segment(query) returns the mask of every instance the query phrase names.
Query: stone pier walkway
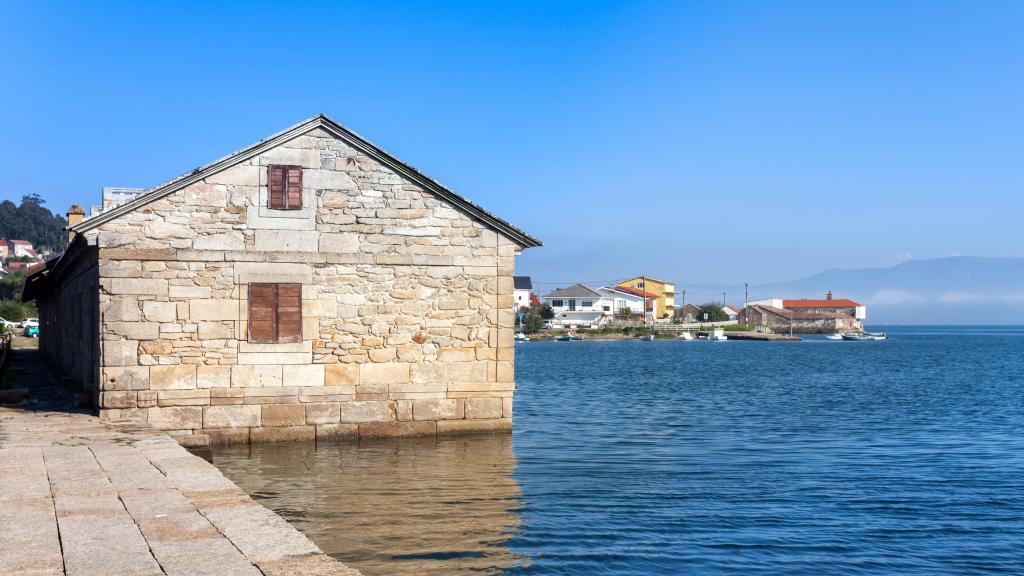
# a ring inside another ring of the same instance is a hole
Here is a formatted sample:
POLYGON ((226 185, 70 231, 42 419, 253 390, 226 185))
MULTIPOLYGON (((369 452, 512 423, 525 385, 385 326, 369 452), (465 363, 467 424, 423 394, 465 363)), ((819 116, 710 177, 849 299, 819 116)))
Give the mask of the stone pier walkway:
POLYGON ((181 575, 242 576, 353 576, 359 573, 333 560, 279 516, 256 503, 205 460, 188 452, 171 438, 137 425, 107 425, 88 413, 74 411, 67 393, 51 378, 35 350, 13 350, 9 374, 20 385, 32 388, 28 403, 17 407, 0 407, 0 575, 137 576, 181 575))

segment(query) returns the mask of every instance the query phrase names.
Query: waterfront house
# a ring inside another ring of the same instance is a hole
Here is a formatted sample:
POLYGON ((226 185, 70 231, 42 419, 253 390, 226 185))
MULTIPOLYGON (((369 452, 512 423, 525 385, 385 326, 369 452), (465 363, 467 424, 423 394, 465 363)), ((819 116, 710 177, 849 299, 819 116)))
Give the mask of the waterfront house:
POLYGON ((742 308, 730 305, 724 305, 720 308, 727 316, 729 321, 733 321, 737 320, 742 308))
POLYGON ((751 303, 740 312, 739 323, 754 325, 773 333, 820 333, 859 332, 863 329, 859 320, 847 314, 832 312, 809 312, 779 308, 762 304, 751 303))
POLYGON ((675 309, 674 298, 675 291, 673 283, 646 276, 638 276, 619 283, 618 286, 638 290, 642 290, 656 295, 658 298, 655 315, 656 318, 672 318, 675 309))
POLYGON ((601 293, 580 284, 576 284, 571 286, 554 290, 541 297, 542 303, 551 307, 556 315, 551 321, 553 327, 565 328, 596 327, 602 325, 606 313, 611 313, 611 303, 603 297, 601 293))
POLYGON ((686 304, 681 309, 677 309, 676 320, 685 323, 692 323, 701 321, 703 312, 699 306, 692 304, 686 304))
POLYGON ((532 304, 530 298, 532 287, 532 282, 530 276, 515 276, 513 279, 513 294, 514 308, 517 312, 522 308, 528 307, 532 304))
POLYGON ((7 255, 10 257, 21 257, 36 258, 37 254, 32 243, 26 240, 14 239, 7 241, 7 255))
POLYGON ((322 114, 140 194, 126 193, 124 203, 111 202, 86 219, 81 208, 69 213, 69 248, 28 280, 23 298, 39 302, 42 352, 61 372, 91 393, 103 420, 146 421, 191 443, 434 434, 511 429, 513 384, 514 256, 540 242, 322 114))
POLYGON ((831 291, 828 291, 824 300, 818 299, 811 299, 783 300, 782 307, 788 310, 812 313, 836 313, 848 315, 861 321, 866 320, 866 306, 848 299, 834 299, 831 291))
POLYGON ((601 294, 604 300, 603 307, 607 315, 619 314, 642 315, 645 310, 650 318, 654 318, 660 300, 657 295, 633 288, 619 286, 600 287, 596 291, 601 294))

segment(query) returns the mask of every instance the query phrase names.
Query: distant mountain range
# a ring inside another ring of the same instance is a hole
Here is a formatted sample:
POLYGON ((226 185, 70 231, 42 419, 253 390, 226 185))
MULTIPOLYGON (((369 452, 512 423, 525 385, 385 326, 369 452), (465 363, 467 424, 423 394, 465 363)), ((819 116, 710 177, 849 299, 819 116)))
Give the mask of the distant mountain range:
MULTIPOLYGON (((911 260, 890 268, 874 268, 843 270, 833 269, 798 280, 751 286, 751 297, 822 298, 830 289, 836 298, 851 298, 868 306, 868 323, 911 324, 1024 324, 1024 258, 1010 258, 958 256, 926 260, 911 260)), ((710 285, 700 286, 701 291, 713 291, 710 285)), ((729 286, 730 292, 735 294, 735 286, 729 286)))

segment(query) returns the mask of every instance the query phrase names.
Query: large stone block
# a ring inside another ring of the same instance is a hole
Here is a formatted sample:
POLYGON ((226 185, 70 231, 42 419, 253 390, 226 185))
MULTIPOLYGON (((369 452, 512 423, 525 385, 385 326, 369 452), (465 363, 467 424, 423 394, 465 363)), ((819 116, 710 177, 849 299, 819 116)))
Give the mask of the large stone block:
POLYGON ((253 428, 250 432, 250 441, 254 443, 271 442, 304 441, 311 441, 316 439, 316 427, 312 425, 297 425, 295 426, 288 426, 253 428))
POLYGON ((131 340, 105 340, 102 342, 103 352, 103 359, 104 365, 109 367, 122 366, 133 366, 138 365, 138 342, 131 340))
POLYGON ((241 301, 233 299, 207 299, 203 300, 189 300, 189 319, 194 322, 198 321, 223 320, 238 320, 241 308, 241 301))
POLYGON ((328 364, 325 369, 325 386, 336 386, 355 387, 359 382, 359 365, 355 364, 328 364))
POLYGON ((320 235, 319 242, 319 249, 321 252, 344 253, 355 253, 359 252, 361 244, 357 233, 325 233, 320 235))
POLYGON ((112 294, 144 295, 165 296, 168 294, 168 281, 163 279, 125 278, 113 278, 104 280, 108 287, 108 291, 112 294))
POLYGON ((283 370, 283 386, 289 386, 302 387, 325 386, 325 365, 321 364, 310 364, 308 365, 300 365, 290 366, 283 370))
POLYGON ((142 320, 142 314, 137 297, 133 296, 115 296, 102 306, 103 320, 107 322, 122 321, 132 322, 142 320))
POLYGON ((235 262, 233 269, 234 277, 236 284, 260 283, 297 283, 305 285, 313 284, 313 275, 312 268, 309 264, 301 263, 275 262, 235 262))
POLYGON ((503 412, 503 407, 502 398, 465 398, 465 418, 470 419, 487 419, 502 418, 503 412))
POLYGON ((188 390, 174 389, 158 391, 158 406, 162 407, 169 406, 204 406, 210 404, 210 389, 194 389, 188 390))
POLYGON ((200 365, 197 369, 197 388, 203 389, 218 388, 226 388, 231 386, 231 366, 212 366, 200 365))
POLYGON ((275 251, 316 252, 319 247, 319 233, 315 231, 285 230, 262 229, 255 231, 255 250, 264 252, 275 251))
POLYGON ((360 365, 360 372, 359 379, 360 385, 403 383, 409 382, 410 378, 410 368, 408 363, 373 363, 360 365))
POLYGON ((157 407, 148 409, 148 422, 159 429, 172 430, 197 429, 203 427, 203 409, 196 407, 157 407))
POLYGON ((230 322, 200 322, 198 325, 198 335, 201 340, 224 339, 228 339, 232 338, 232 328, 230 322))
POLYGON ((359 424, 359 436, 369 438, 403 437, 424 436, 434 435, 436 431, 436 426, 437 422, 459 422, 457 421, 396 421, 392 422, 385 422, 363 423, 359 424))
POLYGON ((512 429, 512 419, 508 418, 499 418, 497 419, 477 419, 455 420, 441 420, 436 422, 438 435, 462 434, 477 433, 489 433, 510 432, 512 429))
POLYGON ((231 387, 281 387, 283 382, 281 365, 236 365, 231 367, 231 387))
POLYGON ((203 408, 203 427, 211 428, 256 427, 261 425, 261 407, 257 405, 236 405, 234 406, 211 406, 203 408))
POLYGON ((185 389, 196 389, 196 378, 197 370, 195 365, 183 364, 185 365, 177 365, 155 366, 150 367, 150 388, 154 390, 185 389))
POLYGON ((305 407, 305 416, 307 424, 331 424, 340 422, 340 404, 337 402, 323 402, 319 403, 310 403, 301 405, 305 407))
POLYGON ((245 250, 245 244, 244 237, 240 231, 235 231, 211 234, 203 234, 196 237, 193 241, 193 248, 196 250, 245 250))
POLYGON ((316 441, 324 440, 353 439, 358 437, 358 424, 347 424, 336 423, 332 424, 320 424, 316 425, 316 441))
POLYGON ((169 297, 174 298, 201 299, 205 299, 210 297, 212 293, 211 287, 201 286, 171 285, 168 289, 169 297))
POLYGON ((238 364, 243 365, 269 365, 273 364, 282 365, 306 365, 312 362, 312 352, 284 352, 280 353, 268 352, 244 353, 239 351, 238 358, 238 364))
POLYGON ((118 390, 146 390, 150 389, 149 376, 150 367, 140 366, 132 367, 107 367, 103 368, 103 380, 102 389, 111 391, 118 390))
POLYGON ((388 401, 352 401, 340 403, 340 422, 346 423, 381 422, 395 420, 395 412, 396 406, 394 402, 388 401))
POLYGON ((147 301, 143 303, 143 314, 148 322, 174 322, 177 318, 177 307, 175 303, 171 302, 163 302, 147 301))
POLYGON ((262 406, 262 426, 266 427, 277 426, 293 426, 306 424, 306 414, 305 407, 301 404, 266 404, 262 406))
POLYGON ((160 326, 158 323, 150 322, 106 322, 104 326, 108 333, 124 337, 131 340, 154 340, 158 338, 160 326))
POLYGON ((424 399, 412 401, 413 408, 412 413, 413 420, 428 420, 461 419, 463 416, 463 400, 459 399, 424 399))

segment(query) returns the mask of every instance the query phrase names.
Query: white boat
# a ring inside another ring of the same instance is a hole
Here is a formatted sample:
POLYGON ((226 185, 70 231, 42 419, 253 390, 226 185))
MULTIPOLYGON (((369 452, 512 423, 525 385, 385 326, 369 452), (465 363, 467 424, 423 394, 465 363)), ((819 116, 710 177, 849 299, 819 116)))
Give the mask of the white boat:
POLYGON ((679 334, 678 338, 682 340, 690 341, 694 340, 694 334, 688 331, 686 331, 679 334))
POLYGON ((834 333, 832 334, 828 334, 824 337, 829 340, 843 340, 843 335, 839 333, 834 333))
POLYGON ((713 341, 726 341, 727 337, 723 328, 714 328, 708 335, 708 340, 713 341))
POLYGON ((887 340, 887 333, 866 333, 843 333, 842 336, 843 340, 862 341, 866 341, 887 340))
POLYGON ((526 342, 530 341, 530 337, 526 335, 526 334, 522 332, 519 332, 514 335, 514 340, 518 342, 526 342))
POLYGON ((641 336, 638 338, 642 341, 653 341, 655 336, 651 335, 643 335, 645 336, 641 336))

